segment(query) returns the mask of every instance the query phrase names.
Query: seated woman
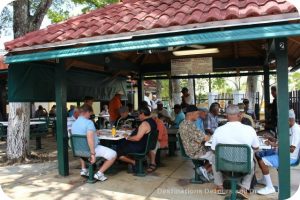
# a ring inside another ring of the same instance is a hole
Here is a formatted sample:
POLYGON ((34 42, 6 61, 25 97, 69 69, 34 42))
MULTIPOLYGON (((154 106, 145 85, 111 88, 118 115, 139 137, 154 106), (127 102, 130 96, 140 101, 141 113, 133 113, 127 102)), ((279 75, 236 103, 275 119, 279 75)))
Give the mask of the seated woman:
POLYGON ((117 149, 118 158, 122 161, 123 161, 131 165, 132 165, 132 169, 135 169, 135 160, 129 157, 128 154, 131 153, 139 153, 144 151, 146 147, 149 134, 153 131, 157 130, 157 126, 155 121, 151 118, 151 114, 149 108, 145 107, 144 107, 139 110, 139 118, 141 121, 141 123, 137 130, 133 132, 131 136, 126 136, 126 140, 123 140, 119 145, 117 149))

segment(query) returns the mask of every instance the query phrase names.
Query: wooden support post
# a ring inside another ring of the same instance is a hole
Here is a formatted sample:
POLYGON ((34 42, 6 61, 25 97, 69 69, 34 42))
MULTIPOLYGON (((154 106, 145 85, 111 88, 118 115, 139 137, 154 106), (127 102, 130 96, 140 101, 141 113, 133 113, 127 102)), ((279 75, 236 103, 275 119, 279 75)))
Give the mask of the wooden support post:
POLYGON ((270 72, 269 67, 268 65, 264 65, 263 69, 264 71, 264 91, 265 107, 265 118, 266 120, 269 116, 268 110, 268 106, 270 103, 270 77, 269 79, 270 72))
POLYGON ((56 106, 56 126, 57 142, 58 166, 59 174, 62 176, 68 176, 69 174, 68 150, 68 145, 67 122, 67 112, 66 103, 67 99, 66 78, 66 73, 63 60, 59 60, 61 61, 55 66, 55 84, 56 106))
POLYGON ((143 76, 141 73, 138 80, 138 107, 139 107, 144 98, 144 83, 143 76))
POLYGON ((278 117, 277 128, 278 132, 279 144, 279 199, 288 199, 290 196, 290 153, 289 134, 286 134, 289 132, 288 119, 289 104, 288 81, 288 53, 287 38, 279 38, 275 40, 275 48, 277 68, 277 92, 278 100, 277 98, 278 117))

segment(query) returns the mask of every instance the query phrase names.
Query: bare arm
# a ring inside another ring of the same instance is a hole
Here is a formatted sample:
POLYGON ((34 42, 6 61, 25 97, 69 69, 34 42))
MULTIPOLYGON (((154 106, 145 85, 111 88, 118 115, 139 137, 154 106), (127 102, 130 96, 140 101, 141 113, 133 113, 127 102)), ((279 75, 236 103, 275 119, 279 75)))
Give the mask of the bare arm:
POLYGON ((134 136, 131 137, 130 135, 127 139, 127 140, 134 141, 140 141, 143 136, 147 133, 150 132, 151 129, 149 124, 147 122, 143 122, 139 127, 138 129, 138 133, 134 136))
POLYGON ((92 131, 88 131, 87 134, 87 140, 90 150, 91 155, 91 159, 90 161, 91 163, 95 163, 96 159, 95 158, 95 151, 94 136, 94 132, 92 131))

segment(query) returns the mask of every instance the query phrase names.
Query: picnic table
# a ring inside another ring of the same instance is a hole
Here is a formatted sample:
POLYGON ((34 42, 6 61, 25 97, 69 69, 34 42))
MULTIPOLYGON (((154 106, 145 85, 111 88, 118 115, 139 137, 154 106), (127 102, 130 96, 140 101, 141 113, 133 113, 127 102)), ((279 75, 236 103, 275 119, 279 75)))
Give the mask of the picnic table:
MULTIPOLYGON (((36 149, 40 149, 42 148, 41 137, 42 136, 47 134, 48 133, 48 129, 46 123, 46 121, 30 121, 30 127, 31 125, 30 133, 30 137, 34 137, 36 140, 36 149)), ((8 122, 6 121, 0 121, 0 122, 4 127, 8 127, 8 122)))
POLYGON ((169 152, 169 156, 174 156, 175 154, 176 149, 177 137, 178 129, 174 128, 169 128, 167 129, 168 131, 168 140, 169 152))
POLYGON ((100 130, 100 135, 98 136, 99 140, 105 140, 116 141, 120 140, 124 138, 124 134, 131 135, 132 131, 130 130, 116 130, 116 135, 114 136, 112 136, 112 132, 111 129, 100 129, 99 132, 100 130))
MULTIPOLYGON (((265 150, 273 148, 269 145, 267 145, 263 142, 267 141, 263 138, 264 137, 258 136, 259 142, 259 149, 261 150, 265 150)), ((211 147, 212 143, 212 136, 209 141, 205 142, 205 146, 207 147, 211 147)))

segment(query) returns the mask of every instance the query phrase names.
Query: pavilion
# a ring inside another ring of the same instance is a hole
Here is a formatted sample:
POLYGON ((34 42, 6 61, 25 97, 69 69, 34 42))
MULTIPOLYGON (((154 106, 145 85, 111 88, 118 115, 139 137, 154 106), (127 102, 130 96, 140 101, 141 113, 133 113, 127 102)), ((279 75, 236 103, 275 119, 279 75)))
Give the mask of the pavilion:
POLYGON ((300 33, 299 14, 294 6, 284 0, 246 0, 240 1, 218 0, 199 1, 187 0, 125 0, 120 3, 108 6, 57 24, 51 25, 44 29, 32 32, 5 44, 8 54, 5 62, 10 65, 8 72, 9 102, 51 101, 55 99, 57 106, 57 132, 59 171, 60 175, 67 176, 69 171, 67 148, 66 112, 65 107, 67 100, 80 100, 84 95, 89 94, 99 99, 103 96, 109 97, 116 89, 113 85, 109 90, 97 90, 97 86, 104 80, 106 85, 113 84, 116 79, 120 88, 123 88, 122 81, 124 76, 131 75, 139 81, 139 101, 143 95, 143 80, 149 78, 194 78, 243 75, 264 75, 266 103, 269 103, 269 76, 270 70, 276 70, 278 82, 278 122, 280 167, 279 168, 279 198, 284 199, 290 197, 289 137, 286 133, 289 127, 287 123, 289 106, 288 93, 288 66, 298 67, 297 59, 300 55, 300 33), (179 57, 174 56, 175 51, 192 50, 196 49, 207 50, 217 49, 217 52, 193 56, 187 55, 179 58, 202 58, 210 56, 212 65, 212 71, 209 75, 193 73, 183 76, 171 74, 171 61, 179 57), (80 77, 81 82, 71 81, 80 77), (232 72, 220 75, 220 72, 232 72), (79 92, 75 95, 76 87, 79 92))

